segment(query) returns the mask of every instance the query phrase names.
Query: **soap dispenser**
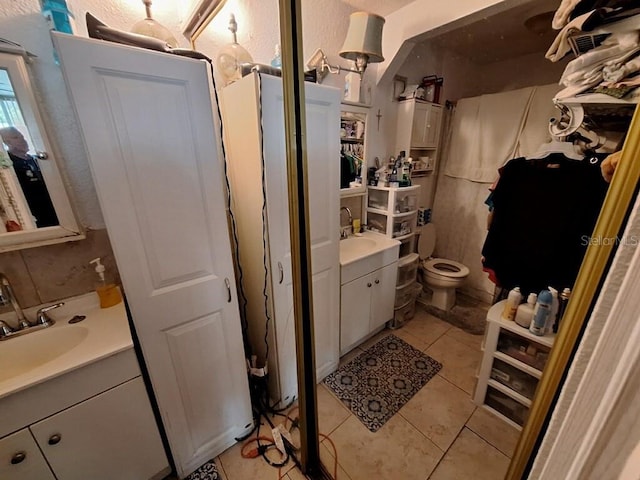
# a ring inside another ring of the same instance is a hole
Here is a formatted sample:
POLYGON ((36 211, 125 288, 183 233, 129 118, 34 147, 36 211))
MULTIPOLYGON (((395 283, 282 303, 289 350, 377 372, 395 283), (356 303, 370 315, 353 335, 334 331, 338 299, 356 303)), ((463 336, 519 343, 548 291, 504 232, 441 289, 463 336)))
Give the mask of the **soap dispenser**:
POLYGON ((95 264, 95 270, 99 277, 99 281, 96 286, 96 292, 100 300, 100 308, 107 308, 116 305, 122 301, 122 296, 117 286, 113 283, 107 283, 105 277, 105 271, 106 269, 101 262, 101 258, 99 257, 90 261, 90 264, 95 264))

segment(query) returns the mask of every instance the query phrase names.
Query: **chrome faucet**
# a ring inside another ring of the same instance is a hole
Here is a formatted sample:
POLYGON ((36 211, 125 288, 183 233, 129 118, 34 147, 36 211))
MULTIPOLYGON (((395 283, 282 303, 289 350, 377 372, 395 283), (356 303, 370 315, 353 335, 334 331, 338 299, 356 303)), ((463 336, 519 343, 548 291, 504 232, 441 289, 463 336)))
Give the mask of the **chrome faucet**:
POLYGON ((8 279, 4 274, 0 272, 0 305, 4 305, 11 304, 18 318, 18 326, 16 330, 0 319, 0 340, 4 340, 17 337, 27 333, 51 326, 56 322, 47 315, 49 311, 64 305, 63 301, 50 306, 41 308, 37 311, 35 324, 30 323, 27 319, 23 311, 18 302, 12 287, 8 279))
POLYGON ((352 228, 353 223, 353 219, 351 210, 347 207, 345 206, 341 206, 340 209, 340 216, 343 209, 344 211, 345 209, 348 215, 349 223, 348 227, 344 227, 342 226, 342 222, 340 220, 340 229, 341 239, 347 238, 349 230, 352 228))
MULTIPOLYGON (((8 279, 4 274, 0 272, 0 305, 4 305, 11 304, 17 316, 18 322, 18 327, 20 330, 28 328, 32 326, 26 318, 23 311, 18 302, 12 287, 8 279)), ((3 325, 1 328, 5 328, 3 325)))

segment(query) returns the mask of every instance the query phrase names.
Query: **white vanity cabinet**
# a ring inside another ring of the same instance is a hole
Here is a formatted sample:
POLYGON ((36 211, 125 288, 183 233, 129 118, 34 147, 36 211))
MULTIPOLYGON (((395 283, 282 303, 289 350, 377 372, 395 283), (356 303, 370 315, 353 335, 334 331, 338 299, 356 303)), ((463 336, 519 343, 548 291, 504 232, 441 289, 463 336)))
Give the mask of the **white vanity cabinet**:
POLYGON ((164 461, 164 452, 142 379, 138 377, 37 423, 29 427, 40 448, 58 480, 104 480, 149 479, 158 473, 158 466, 164 461))
POLYGON ((19 425, 19 430, 0 439, 0 478, 15 480, 114 480, 132 480, 162 478, 169 472, 168 463, 147 393, 131 349, 102 361, 1 399, 0 406, 12 412, 11 419, 3 422, 1 432, 6 433, 19 425), (104 390, 106 385, 113 385, 118 382, 114 387, 104 390), (130 379, 120 383, 125 377, 130 379))
POLYGON ((341 291, 340 314, 340 355, 342 356, 365 340, 382 327, 389 320, 393 318, 394 312, 395 285, 397 276, 400 242, 383 235, 366 230, 361 236, 354 236, 340 242, 340 279, 341 291))
POLYGON ((14 480, 56 480, 38 446, 28 429, 26 428, 0 439, 0 478, 14 480))
POLYGON ((397 262, 394 262, 368 274, 346 283, 341 286, 341 327, 340 348, 341 356, 346 353, 393 317, 396 279, 397 273, 397 262))
MULTIPOLYGON (((246 313, 249 340, 260 365, 264 364, 268 344, 268 363, 270 374, 270 393, 272 398, 286 405, 297 395, 297 380, 289 225, 287 177, 282 80, 277 77, 253 73, 227 86, 222 93, 222 107, 227 163, 231 195, 231 211, 237 226, 237 252, 243 290, 247 300, 246 313)), ((340 90, 306 82, 305 89, 309 210, 315 334, 316 374, 318 381, 337 368, 339 360, 339 197, 339 158, 340 90)))

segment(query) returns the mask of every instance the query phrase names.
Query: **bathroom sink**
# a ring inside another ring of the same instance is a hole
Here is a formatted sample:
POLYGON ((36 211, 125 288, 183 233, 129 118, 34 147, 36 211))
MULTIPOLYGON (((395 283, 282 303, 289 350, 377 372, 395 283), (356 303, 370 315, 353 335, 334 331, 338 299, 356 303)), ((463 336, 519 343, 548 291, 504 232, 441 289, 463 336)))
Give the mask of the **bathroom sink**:
POLYGON ((0 358, 7 358, 0 369, 0 382, 30 371, 67 353, 82 342, 87 336, 89 332, 87 328, 80 326, 67 326, 63 328, 51 327, 36 331, 11 339, 4 340, 0 345, 0 358))
POLYGON ((401 244, 397 241, 378 233, 366 231, 361 234, 352 236, 340 241, 340 264, 343 266, 379 253, 389 249, 397 248, 401 244))

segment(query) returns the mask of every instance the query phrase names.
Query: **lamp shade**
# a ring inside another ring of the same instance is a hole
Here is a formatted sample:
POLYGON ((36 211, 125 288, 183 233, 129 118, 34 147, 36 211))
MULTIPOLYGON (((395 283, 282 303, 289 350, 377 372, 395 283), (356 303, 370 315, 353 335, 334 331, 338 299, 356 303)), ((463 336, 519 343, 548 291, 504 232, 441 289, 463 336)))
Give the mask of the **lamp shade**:
POLYGON ((385 21, 384 17, 366 12, 355 12, 350 15, 350 22, 348 32, 343 47, 339 53, 341 57, 353 60, 357 60, 358 56, 367 55, 369 63, 375 63, 384 61, 381 44, 382 40, 382 31, 385 21))

